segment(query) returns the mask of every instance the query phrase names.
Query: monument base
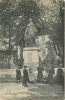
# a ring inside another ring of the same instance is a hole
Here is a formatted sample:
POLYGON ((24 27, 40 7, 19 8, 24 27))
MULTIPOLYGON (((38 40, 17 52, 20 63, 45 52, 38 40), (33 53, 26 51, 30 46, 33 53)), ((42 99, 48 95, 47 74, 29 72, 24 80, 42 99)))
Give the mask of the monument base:
POLYGON ((23 53, 24 65, 28 66, 28 68, 32 68, 35 69, 37 65, 38 67, 39 65, 39 56, 40 48, 36 47, 28 47, 23 49, 23 53))

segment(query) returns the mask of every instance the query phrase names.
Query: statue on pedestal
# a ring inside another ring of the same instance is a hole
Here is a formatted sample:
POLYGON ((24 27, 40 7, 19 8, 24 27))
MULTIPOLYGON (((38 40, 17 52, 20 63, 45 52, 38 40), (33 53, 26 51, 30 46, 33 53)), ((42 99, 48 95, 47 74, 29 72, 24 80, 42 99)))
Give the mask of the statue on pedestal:
POLYGON ((37 31, 37 29, 33 23, 31 17, 29 20, 30 22, 27 26, 24 37, 25 39, 25 46, 28 47, 32 47, 36 46, 35 37, 35 35, 37 31))

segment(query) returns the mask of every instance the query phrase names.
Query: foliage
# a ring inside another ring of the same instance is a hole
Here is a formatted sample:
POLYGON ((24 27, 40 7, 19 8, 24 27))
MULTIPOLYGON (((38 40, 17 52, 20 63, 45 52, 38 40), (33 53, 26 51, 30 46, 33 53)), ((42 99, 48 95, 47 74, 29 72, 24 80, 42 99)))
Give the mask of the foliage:
POLYGON ((35 35, 39 35, 43 34, 42 35, 46 34, 50 36, 49 37, 52 45, 53 43, 54 47, 54 48, 57 55, 62 59, 63 59, 63 53, 64 41, 63 36, 64 38, 64 31, 63 27, 64 28, 63 24, 64 22, 62 6, 63 6, 62 1, 61 3, 56 0, 57 1, 53 0, 49 0, 51 1, 47 0, 48 1, 43 0, 22 0, 19 2, 14 4, 14 3, 10 1, 12 0, 4 0, 4 1, 0 3, 0 26, 1 24, 0 29, 0 35, 2 35, 7 38, 9 38, 9 49, 11 45, 11 42, 15 43, 15 45, 21 45, 19 46, 24 47, 25 45, 24 36, 27 25, 29 22, 29 18, 32 18, 34 24, 38 30, 37 34, 35 35))
POLYGON ((46 4, 40 4, 41 9, 45 11, 43 14, 43 12, 41 13, 42 19, 43 23, 44 21, 44 25, 45 29, 44 27, 45 31, 44 30, 45 34, 48 34, 50 39, 50 41, 48 41, 48 45, 50 45, 48 47, 52 45, 53 45, 56 53, 60 58, 62 61, 63 64, 63 57, 64 53, 63 55, 64 45, 64 13, 62 8, 63 6, 63 2, 60 2, 56 1, 58 2, 51 1, 53 2, 49 2, 46 6, 46 4))

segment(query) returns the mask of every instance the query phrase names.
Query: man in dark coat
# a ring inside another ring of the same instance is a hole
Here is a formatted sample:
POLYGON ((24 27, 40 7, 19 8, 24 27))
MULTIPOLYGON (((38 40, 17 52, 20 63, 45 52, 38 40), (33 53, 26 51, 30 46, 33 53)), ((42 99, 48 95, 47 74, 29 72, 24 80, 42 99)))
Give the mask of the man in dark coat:
POLYGON ((63 85, 64 85, 64 74, 62 69, 61 68, 62 65, 61 64, 57 71, 57 78, 58 84, 63 85))
POLYGON ((26 66, 24 66, 23 75, 23 85, 26 86, 27 86, 27 82, 29 82, 28 73, 28 72, 26 68, 28 67, 26 66))
POLYGON ((54 72, 55 74, 54 67, 50 68, 49 71, 48 77, 49 83, 53 84, 52 83, 53 77, 54 72))
POLYGON ((38 82, 41 82, 43 78, 43 72, 44 68, 40 66, 36 69, 38 70, 38 75, 37 76, 38 82))

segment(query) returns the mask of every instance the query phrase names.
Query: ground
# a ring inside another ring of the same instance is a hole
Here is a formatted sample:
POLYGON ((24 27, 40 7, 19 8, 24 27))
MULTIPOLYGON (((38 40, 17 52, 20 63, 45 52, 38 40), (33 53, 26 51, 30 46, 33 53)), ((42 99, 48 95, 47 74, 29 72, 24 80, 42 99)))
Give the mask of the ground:
POLYGON ((28 83, 28 87, 25 87, 21 84, 23 83, 0 83, 0 87, 1 85, 0 90, 0 100, 22 100, 22 98, 28 98, 32 97, 35 98, 39 98, 37 100, 41 97, 42 98, 52 97, 57 98, 62 98, 58 100, 64 100, 62 99, 63 97, 63 87, 59 85, 55 84, 51 85, 49 84, 35 83, 32 84, 28 83))
MULTIPOLYGON (((5 83, 5 80, 4 83, 0 83, 0 100, 37 100, 35 99, 40 100, 44 100, 42 99, 47 100, 64 100, 63 97, 64 97, 63 94, 64 94, 63 91, 63 87, 57 84, 53 84, 53 85, 41 83, 36 83, 32 84, 28 83, 28 87, 25 87, 21 84, 23 83, 17 83, 13 81, 8 83, 5 83), (31 99, 32 98, 34 99, 31 99), (52 99, 49 99, 50 98, 52 99)), ((11 75, 9 76, 14 77, 16 76, 16 69, 4 69, 2 70, 1 68, 0 73, 0 77, 4 77, 3 78, 7 75, 11 75)), ((8 82, 9 80, 9 78, 7 77, 8 82)), ((53 75, 56 76, 56 75, 57 74, 53 75)), ((21 72, 22 74, 22 71, 21 72)))

